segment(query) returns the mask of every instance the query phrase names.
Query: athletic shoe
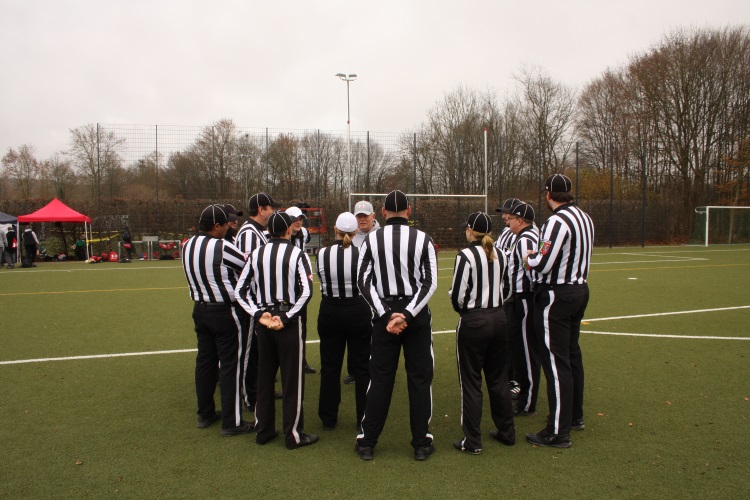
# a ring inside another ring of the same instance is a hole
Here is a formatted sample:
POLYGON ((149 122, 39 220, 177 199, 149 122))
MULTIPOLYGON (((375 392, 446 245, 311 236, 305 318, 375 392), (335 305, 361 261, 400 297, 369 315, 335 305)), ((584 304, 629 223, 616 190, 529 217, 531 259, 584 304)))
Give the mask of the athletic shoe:
POLYGON ((453 443, 454 448, 460 451, 473 455, 477 455, 481 454, 482 450, 481 448, 469 448, 464 446, 464 438, 453 443))
POLYGON ((243 434, 248 434, 254 432, 254 424, 250 422, 244 422, 238 426, 231 428, 222 428, 220 434, 224 437, 229 437, 238 435, 243 434))
POLYGON ((520 386, 516 381, 512 380, 508 382, 509 386, 509 387, 511 394, 512 399, 518 399, 520 392, 521 391, 520 386))
POLYGON ((270 437, 264 440, 260 440, 258 435, 256 435, 256 443, 259 445, 264 445, 266 444, 277 437, 278 437, 279 433, 279 431, 278 430, 274 430, 270 437))
POLYGON ((585 419, 581 418, 573 421, 571 425, 571 429, 575 430, 580 431, 585 429, 585 425, 584 420, 585 419))
POLYGON ((544 429, 537 434, 531 433, 526 435, 526 438, 529 443, 533 445, 547 447, 568 448, 572 445, 569 434, 564 435, 548 433, 546 429, 544 429))
POLYGON ((420 447, 415 448, 415 460, 420 461, 426 461, 429 457, 429 456, 435 452, 435 447, 433 443, 428 446, 420 447))
POLYGON ((500 435, 498 430, 491 430, 490 432, 490 436, 496 440, 507 446, 513 446, 515 443, 515 437, 512 439, 506 439, 501 436, 500 435))
POLYGON ((343 381, 344 384, 350 385, 355 383, 355 379, 353 375, 349 374, 347 374, 343 381))
POLYGON ((309 365, 305 365, 303 369, 304 373, 307 374, 313 374, 317 373, 317 370, 309 365))
POLYGON ((286 445, 287 449, 293 450, 301 447, 310 445, 316 443, 319 439, 319 435, 300 433, 299 443, 294 444, 294 443, 286 445))
POLYGON ((207 428, 217 421, 221 419, 221 412, 216 412, 208 418, 204 418, 200 416, 197 417, 197 427, 201 429, 207 428))
POLYGON ((368 461, 373 460, 373 451, 374 451, 372 447, 365 446, 361 446, 358 444, 356 444, 354 450, 357 454, 361 460, 368 461))

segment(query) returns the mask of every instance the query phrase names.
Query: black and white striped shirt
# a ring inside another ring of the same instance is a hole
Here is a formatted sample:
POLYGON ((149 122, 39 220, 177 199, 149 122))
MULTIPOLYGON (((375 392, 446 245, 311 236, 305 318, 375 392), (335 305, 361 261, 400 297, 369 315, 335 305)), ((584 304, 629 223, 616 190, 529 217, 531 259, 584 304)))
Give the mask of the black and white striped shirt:
POLYGON ((458 312, 465 312, 472 309, 500 307, 504 303, 503 286, 503 280, 507 263, 504 253, 493 247, 494 259, 490 261, 480 241, 476 241, 458 253, 455 263, 452 285, 449 294, 454 309, 458 312))
POLYGON ((248 219, 242 226, 235 237, 235 245, 242 251, 246 258, 256 249, 268 242, 264 228, 259 223, 252 219, 248 219))
POLYGON ((268 243, 253 251, 237 282, 236 293, 238 303, 257 321, 265 310, 280 304, 289 305, 289 311, 280 312, 280 316, 284 324, 288 324, 304 307, 309 301, 312 295, 312 271, 310 262, 306 254, 285 239, 272 238, 268 243))
POLYGON ((502 251, 506 256, 509 255, 510 250, 513 245, 515 241, 516 235, 506 225, 495 243, 495 247, 502 251))
POLYGON ((509 288, 511 294, 527 293, 532 291, 533 271, 526 269, 523 260, 529 250, 537 251, 539 247, 538 245, 539 239, 538 231, 534 225, 529 225, 520 232, 516 237, 515 243, 512 247, 508 260, 507 275, 510 287, 509 288))
POLYGON ((299 248, 304 252, 305 250, 306 244, 310 241, 311 237, 309 232, 307 228, 302 227, 299 232, 295 235, 291 235, 291 241, 295 246, 299 248))
POLYGON ((385 226, 368 234, 360 249, 358 268, 358 288, 375 313, 376 318, 390 313, 391 309, 383 299, 394 297, 410 297, 411 299, 403 312, 408 322, 426 306, 437 286, 437 260, 433 241, 426 233, 410 226, 405 218, 393 217, 386 221, 385 226))
POLYGON ((200 233, 186 241, 183 247, 183 258, 182 263, 189 287, 191 299, 197 302, 216 303, 230 303, 235 301, 235 287, 237 280, 237 276, 242 270, 245 263, 243 255, 238 248, 223 239, 213 237, 204 233, 200 233))
POLYGON ((323 296, 339 298, 351 298, 361 296, 356 282, 357 276, 357 267, 359 256, 359 249, 352 244, 347 248, 343 248, 343 241, 338 241, 331 245, 321 248, 318 252, 316 260, 316 269, 320 282, 320 288, 323 296))
POLYGON ((594 240, 594 227, 591 218, 574 204, 566 204, 559 206, 541 229, 539 253, 528 258, 529 265, 536 273, 535 282, 550 284, 581 284, 586 283, 594 240))

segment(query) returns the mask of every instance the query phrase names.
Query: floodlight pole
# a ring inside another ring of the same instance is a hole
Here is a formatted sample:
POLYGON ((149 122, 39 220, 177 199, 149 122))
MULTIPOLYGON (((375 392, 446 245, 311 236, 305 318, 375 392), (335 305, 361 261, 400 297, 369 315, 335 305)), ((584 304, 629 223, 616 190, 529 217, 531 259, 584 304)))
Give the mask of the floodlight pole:
POLYGON ((350 123, 350 101, 349 84, 357 78, 357 74, 351 74, 338 73, 335 76, 346 82, 347 86, 347 153, 348 175, 348 190, 350 194, 352 191, 352 180, 351 157, 350 123))

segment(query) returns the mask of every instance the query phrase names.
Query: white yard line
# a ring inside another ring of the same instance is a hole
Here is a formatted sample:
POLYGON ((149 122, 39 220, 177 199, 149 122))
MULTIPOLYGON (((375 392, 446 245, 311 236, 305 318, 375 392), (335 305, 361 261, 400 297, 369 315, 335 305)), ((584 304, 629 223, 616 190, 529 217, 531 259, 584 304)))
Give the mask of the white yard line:
POLYGON ((687 314, 714 312, 726 311, 731 310, 746 309, 750 308, 750 304, 746 306, 740 306, 723 308, 705 309, 681 311, 635 315, 598 318, 588 319, 584 317, 583 324, 598 321, 605 321, 627 319, 633 319, 649 317, 665 316, 687 314))

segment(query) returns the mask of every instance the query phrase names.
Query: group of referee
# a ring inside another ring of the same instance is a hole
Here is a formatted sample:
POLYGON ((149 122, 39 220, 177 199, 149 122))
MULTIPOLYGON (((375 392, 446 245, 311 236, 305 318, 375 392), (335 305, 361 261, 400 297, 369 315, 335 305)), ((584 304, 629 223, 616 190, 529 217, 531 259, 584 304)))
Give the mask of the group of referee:
MULTIPOLYGON (((211 205, 201 212, 198 234, 185 241, 183 265, 194 306, 193 315, 198 344, 195 373, 199 428, 207 428, 220 419, 222 437, 256 432, 256 442, 263 445, 280 435, 275 426, 275 380, 280 373, 284 439, 287 448, 294 449, 318 442, 318 435, 304 433, 305 311, 311 296, 313 272, 318 275, 322 298, 318 318, 321 358, 321 378, 318 415, 326 431, 337 427, 343 359, 347 351, 347 371, 355 380, 357 431, 355 452, 362 460, 371 460, 388 416, 400 355, 404 351, 414 459, 424 461, 435 451, 431 430, 434 359, 429 301, 437 287, 437 260, 434 242, 426 233, 409 225, 411 210, 407 196, 397 189, 386 196, 382 210, 384 227, 373 226, 374 211, 368 202, 357 203, 355 213, 344 212, 335 220, 335 243, 319 250, 314 269, 304 251, 292 241, 299 229, 296 216, 278 210, 280 205, 267 193, 256 193, 250 200, 248 218, 233 238, 227 234, 231 222, 243 214, 230 205, 211 205), (218 382, 221 395, 221 413, 215 409, 214 394, 218 382), (254 423, 242 419, 243 406, 255 413, 254 423)), ((539 230, 534 223, 534 208, 514 198, 499 207, 506 229, 493 246, 490 216, 480 212, 471 215, 464 226, 469 246, 457 255, 450 300, 461 317, 457 331, 457 351, 464 438, 453 444, 459 450, 474 454, 481 453, 482 371, 488 385, 492 418, 497 428, 489 435, 508 446, 515 443, 514 415, 535 415, 541 366, 546 376, 550 411, 546 428, 526 438, 532 445, 570 447, 570 429, 583 429, 583 369, 578 341, 580 322, 588 300, 586 280, 593 241, 593 223, 575 204, 568 177, 558 174, 546 179, 546 202, 554 214, 539 230), (513 409, 508 382, 512 376, 519 384, 518 402, 513 409)))

